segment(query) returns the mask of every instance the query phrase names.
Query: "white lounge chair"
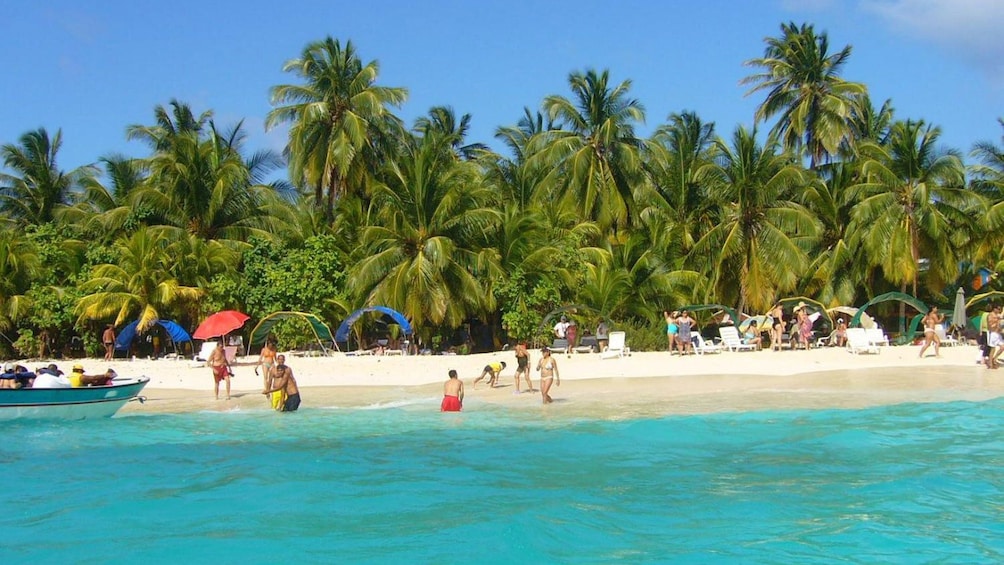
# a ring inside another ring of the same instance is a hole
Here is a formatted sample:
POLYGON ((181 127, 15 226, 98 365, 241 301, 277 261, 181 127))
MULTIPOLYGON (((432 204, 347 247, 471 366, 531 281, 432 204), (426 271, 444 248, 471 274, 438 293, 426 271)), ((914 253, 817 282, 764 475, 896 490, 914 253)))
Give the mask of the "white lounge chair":
POLYGON ((206 362, 211 354, 216 348, 217 342, 213 340, 208 341, 204 341, 201 345, 201 347, 198 353, 196 353, 194 360, 199 361, 206 362))
POLYGON ((867 341, 871 344, 877 346, 883 345, 887 346, 891 345, 888 338, 880 327, 877 326, 869 329, 864 329, 867 341))
POLYGON ((863 352, 879 354, 881 351, 878 345, 870 341, 865 329, 861 328, 849 328, 846 333, 847 341, 847 348, 849 352, 859 354, 863 352))
POLYGON ((624 356, 630 352, 629 348, 626 345, 626 334, 622 331, 613 331, 609 333, 609 340, 607 348, 601 355, 601 359, 619 358, 624 356))
POLYGON ((699 355, 707 353, 721 353, 723 349, 722 346, 712 341, 705 341, 700 333, 695 332, 692 334, 697 343, 694 345, 694 351, 699 355))
POLYGON ((739 335, 737 327, 732 326, 723 326, 719 328, 719 333, 724 347, 733 352, 742 351, 756 351, 757 345, 743 343, 739 335))
POLYGON ((954 346, 963 345, 963 342, 955 338, 954 336, 947 334, 945 327, 941 324, 937 324, 935 327, 935 332, 939 339, 942 346, 954 346))

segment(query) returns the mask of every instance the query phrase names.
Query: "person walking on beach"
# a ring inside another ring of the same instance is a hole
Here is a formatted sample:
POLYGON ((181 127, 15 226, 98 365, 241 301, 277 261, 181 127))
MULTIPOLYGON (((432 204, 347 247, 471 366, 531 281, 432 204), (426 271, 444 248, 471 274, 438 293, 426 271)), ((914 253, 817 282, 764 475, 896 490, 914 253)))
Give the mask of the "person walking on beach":
POLYGON ((506 362, 492 362, 485 366, 481 375, 472 382, 472 387, 476 388, 476 384, 486 377, 489 377, 489 384, 490 388, 495 388, 497 383, 498 378, 501 372, 506 366, 506 362))
POLYGON ((773 320, 773 329, 771 333, 771 351, 780 351, 782 346, 782 342, 786 324, 784 317, 784 311, 781 303, 777 301, 769 313, 773 320))
MULTIPOLYGON (((451 369, 448 373, 449 378, 444 384, 444 397, 441 404, 441 412, 458 412, 462 410, 462 403, 464 395, 463 383, 459 378, 456 370, 451 369)), ((518 379, 517 381, 517 389, 518 387, 518 379)))
POLYGON ((560 378, 556 361, 551 355, 550 350, 545 347, 541 351, 542 357, 538 364, 536 369, 541 373, 540 380, 542 399, 543 404, 547 404, 553 402, 552 398, 549 395, 549 391, 553 382, 560 387, 560 378))
POLYGON ((516 393, 521 393, 520 374, 524 374, 528 387, 528 392, 533 392, 533 387, 529 370, 530 358, 525 341, 521 341, 516 345, 515 354, 517 361, 517 368, 515 374, 515 381, 516 393))
POLYGON ((925 352, 929 346, 933 344, 936 357, 940 357, 940 340, 936 331, 936 326, 942 322, 944 318, 938 311, 938 306, 932 306, 930 310, 923 318, 922 322, 924 326, 924 344, 920 350, 919 357, 923 359, 925 352))
POLYGON ((114 354, 114 344, 116 337, 114 330, 114 326, 112 324, 108 324, 105 329, 102 335, 102 342, 105 348, 105 352, 104 361, 112 361, 114 354))
POLYGON ((278 411, 287 412, 292 412, 297 410, 301 402, 301 399, 297 384, 291 368, 285 364, 285 355, 278 355, 276 358, 276 364, 272 372, 274 376, 271 382, 271 386, 263 391, 263 395, 267 397, 271 394, 276 393, 282 393, 283 401, 278 411))
POLYGON ((220 382, 226 380, 226 400, 230 400, 231 384, 230 379, 232 372, 226 357, 222 340, 216 343, 216 347, 210 354, 207 360, 207 365, 211 368, 214 379, 214 392, 216 400, 219 400, 219 392, 220 382))

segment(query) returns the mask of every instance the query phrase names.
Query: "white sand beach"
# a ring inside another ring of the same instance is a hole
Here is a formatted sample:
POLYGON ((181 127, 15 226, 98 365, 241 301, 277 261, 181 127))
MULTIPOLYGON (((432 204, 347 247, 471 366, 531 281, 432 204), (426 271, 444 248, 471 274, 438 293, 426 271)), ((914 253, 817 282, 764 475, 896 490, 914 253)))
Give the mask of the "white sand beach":
MULTIPOLYGON (((448 369, 457 369, 466 386, 465 412, 489 404, 567 413, 575 416, 611 418, 783 408, 852 408, 908 402, 978 401, 1004 396, 1004 371, 989 370, 978 362, 979 351, 975 346, 942 347, 940 357, 918 358, 919 346, 882 347, 880 354, 854 354, 835 348, 800 351, 729 352, 682 357, 662 352, 637 352, 623 358, 603 359, 597 354, 557 355, 562 385, 551 389, 555 404, 542 408, 539 393, 515 394, 513 379, 516 362, 512 351, 460 356, 375 356, 287 357, 302 390, 304 407, 364 407, 397 403, 424 404, 437 411, 448 369), (490 361, 506 361, 497 389, 489 388, 483 380, 475 390, 470 384, 490 361)), ((147 403, 129 403, 121 413, 249 410, 266 409, 262 378, 254 373, 257 356, 239 357, 234 365, 231 400, 215 400, 212 393, 213 381, 209 368, 189 360, 82 360, 89 374, 110 367, 122 375, 151 377, 145 392, 147 403)), ((533 364, 540 352, 531 351, 533 364)))

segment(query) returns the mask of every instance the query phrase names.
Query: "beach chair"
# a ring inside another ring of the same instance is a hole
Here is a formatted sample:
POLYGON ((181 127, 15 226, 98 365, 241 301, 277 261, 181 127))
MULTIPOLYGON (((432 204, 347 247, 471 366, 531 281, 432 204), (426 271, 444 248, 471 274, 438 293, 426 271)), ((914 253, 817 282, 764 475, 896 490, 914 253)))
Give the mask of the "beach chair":
POLYGON ((211 354, 216 348, 217 342, 212 340, 210 341, 206 341, 202 343, 199 352, 196 353, 194 360, 197 361, 206 362, 211 354))
POLYGON ((712 341, 705 341, 702 335, 695 331, 692 335, 697 342, 694 346, 694 350, 698 355, 702 355, 706 353, 721 353, 723 349, 721 345, 712 341))
POLYGON ((559 338, 555 338, 552 344, 547 348, 553 353, 565 353, 568 348, 569 343, 567 339, 559 338))
POLYGON ((867 341, 871 344, 877 346, 883 345, 887 346, 891 345, 888 338, 880 327, 876 326, 876 328, 864 329, 867 341))
POLYGON ((738 330, 735 326, 720 326, 719 332, 723 346, 732 352, 745 351, 756 351, 757 345, 743 343, 739 335, 738 330))
POLYGON ((626 334, 622 331, 614 331, 609 333, 609 340, 607 350, 601 354, 601 359, 620 358, 628 354, 630 350, 626 345, 626 334))
POLYGON ((846 331, 847 343, 847 347, 848 351, 855 354, 859 354, 863 352, 868 353, 874 353, 878 354, 882 351, 878 345, 870 341, 865 329, 861 328, 850 328, 846 331))
POLYGON ((935 327, 935 332, 942 346, 956 346, 964 344, 952 335, 948 334, 943 324, 937 324, 935 327))

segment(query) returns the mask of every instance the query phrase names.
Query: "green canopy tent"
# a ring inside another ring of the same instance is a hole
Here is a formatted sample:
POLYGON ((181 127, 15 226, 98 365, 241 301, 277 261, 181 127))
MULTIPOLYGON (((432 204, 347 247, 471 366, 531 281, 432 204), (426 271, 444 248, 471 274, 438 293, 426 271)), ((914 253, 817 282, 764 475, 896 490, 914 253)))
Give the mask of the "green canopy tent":
MULTIPOLYGON (((869 306, 883 302, 892 301, 899 301, 914 307, 920 314, 914 317, 909 328, 904 335, 899 338, 901 343, 909 342, 915 334, 924 315, 929 311, 929 307, 923 302, 917 298, 911 295, 899 292, 888 292, 873 298, 859 308, 858 313, 853 316, 847 327, 855 327, 860 325, 860 318, 869 306)), ((904 323, 901 319, 901 329, 904 323)))
POLYGON ((998 291, 991 291, 989 292, 983 293, 972 296, 965 304, 967 310, 968 310, 979 304, 995 299, 1004 299, 1004 292, 998 291))
POLYGON ((835 325, 826 307, 821 303, 815 300, 806 297, 798 296, 799 297, 794 297, 782 299, 779 301, 783 306, 796 305, 800 303, 804 303, 808 309, 819 313, 821 317, 825 319, 831 329, 835 326, 835 325))
POLYGON ((248 346, 249 355, 251 346, 262 345, 270 333, 273 326, 281 320, 292 318, 299 318, 308 322, 322 351, 326 354, 329 348, 325 347, 325 342, 332 344, 337 350, 337 345, 329 328, 318 316, 309 313, 286 311, 281 311, 269 315, 262 319, 252 330, 248 346))
POLYGON ((675 309, 680 311, 697 312, 708 310, 720 310, 725 311, 736 326, 742 321, 735 309, 721 304, 708 304, 686 305, 675 309))

